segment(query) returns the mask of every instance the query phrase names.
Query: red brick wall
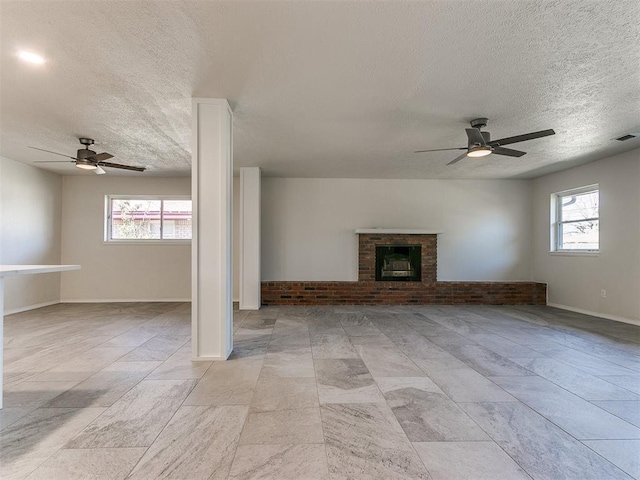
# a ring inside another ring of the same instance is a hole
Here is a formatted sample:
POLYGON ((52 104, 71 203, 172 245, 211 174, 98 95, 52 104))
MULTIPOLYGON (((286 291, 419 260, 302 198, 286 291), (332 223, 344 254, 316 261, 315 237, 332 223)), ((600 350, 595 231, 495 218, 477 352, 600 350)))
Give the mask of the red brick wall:
POLYGON ((361 305, 399 305, 434 304, 523 304, 546 305, 546 284, 533 282, 383 282, 369 281, 347 282, 299 282, 277 281, 278 282, 262 282, 262 303, 266 305, 333 305, 338 304, 361 305))
POLYGON ((523 304, 546 305, 546 284, 533 282, 437 282, 437 234, 416 235, 396 234, 359 234, 358 269, 358 282, 281 281, 261 282, 262 303, 266 305, 334 305, 338 304, 361 305, 409 305, 432 304, 523 304), (375 245, 393 245, 421 245, 421 282, 385 282, 375 281, 375 245))
POLYGON ((377 245, 421 245, 421 279, 423 283, 430 283, 436 281, 437 271, 437 234, 431 234, 411 235, 403 234, 359 234, 358 261, 359 262, 358 277, 359 281, 375 281, 375 251, 377 245))

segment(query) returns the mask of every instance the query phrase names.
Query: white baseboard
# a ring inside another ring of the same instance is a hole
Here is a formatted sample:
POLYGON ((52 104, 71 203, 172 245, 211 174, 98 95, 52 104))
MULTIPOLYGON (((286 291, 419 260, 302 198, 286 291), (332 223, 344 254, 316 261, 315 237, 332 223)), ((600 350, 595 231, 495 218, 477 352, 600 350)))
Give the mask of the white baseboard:
POLYGON ((222 356, 192 356, 191 360, 194 362, 205 361, 226 361, 229 357, 234 349, 230 348, 226 353, 226 355, 222 356))
POLYGON ((104 299, 63 299, 59 302, 55 303, 135 303, 139 302, 141 303, 152 302, 191 302, 191 298, 166 298, 156 299, 158 298, 150 299, 120 299, 106 298, 104 299))
POLYGON ((629 324, 640 326, 640 320, 635 319, 631 319, 619 316, 606 314, 577 308, 564 305, 560 304, 551 303, 547 303, 547 306, 553 307, 574 312, 588 315, 602 318, 629 324))
POLYGON ((251 311, 260 310, 261 306, 262 305, 245 305, 239 304, 239 310, 246 311, 251 311))
POLYGON ((52 301, 44 302, 30 305, 9 310, 4 312, 5 316, 23 312, 44 307, 52 305, 62 303, 58 300, 54 300, 52 301))

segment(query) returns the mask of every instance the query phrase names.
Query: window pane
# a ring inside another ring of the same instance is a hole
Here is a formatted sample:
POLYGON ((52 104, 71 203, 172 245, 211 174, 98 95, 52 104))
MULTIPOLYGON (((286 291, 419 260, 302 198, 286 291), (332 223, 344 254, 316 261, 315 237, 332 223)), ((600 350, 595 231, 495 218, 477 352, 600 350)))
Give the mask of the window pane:
POLYGON ((573 195, 565 195, 560 198, 561 204, 561 221, 565 222, 575 220, 582 220, 590 218, 599 218, 599 196, 598 191, 591 192, 573 195))
POLYGON ((579 222, 565 224, 560 224, 559 245, 559 249, 572 250, 599 250, 599 220, 579 222))
POLYGON ((160 223, 161 217, 160 212, 161 202, 157 200, 112 199, 111 234, 111 239, 160 239, 160 223))
POLYGON ((192 239, 192 200, 165 200, 163 214, 163 239, 192 239))

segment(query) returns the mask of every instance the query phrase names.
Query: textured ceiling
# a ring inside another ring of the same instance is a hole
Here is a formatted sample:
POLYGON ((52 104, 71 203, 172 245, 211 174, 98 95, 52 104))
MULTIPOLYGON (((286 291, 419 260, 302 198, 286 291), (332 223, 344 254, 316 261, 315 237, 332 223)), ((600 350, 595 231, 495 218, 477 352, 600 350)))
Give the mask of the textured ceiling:
MULTIPOLYGON (((80 135, 97 139, 96 150, 115 154, 114 161, 148 166, 150 175, 188 174, 190 166, 191 96, 227 97, 235 113, 235 166, 259 166, 270 176, 402 178, 528 178, 640 147, 640 137, 623 143, 611 140, 628 132, 640 132, 640 2, 632 0, 369 2, 55 1, 1 1, 0 155, 19 161, 53 160, 57 157, 26 148, 30 145, 73 155, 80 135), (466 122, 478 116, 490 117, 489 129, 494 139, 553 127, 558 135, 515 145, 529 153, 521 158, 491 156, 444 166, 457 152, 413 154, 413 150, 466 145, 466 122), (48 61, 42 66, 23 64, 15 55, 20 48, 42 53, 48 61)), ((70 164, 48 164, 43 167, 67 174, 82 173, 70 164)))

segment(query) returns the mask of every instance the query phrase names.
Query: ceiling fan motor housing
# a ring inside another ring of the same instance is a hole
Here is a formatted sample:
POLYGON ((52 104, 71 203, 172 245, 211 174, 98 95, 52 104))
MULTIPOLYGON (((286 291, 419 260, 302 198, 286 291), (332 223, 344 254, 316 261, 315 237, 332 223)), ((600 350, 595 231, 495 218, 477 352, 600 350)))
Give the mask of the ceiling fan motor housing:
MULTIPOLYGON (((96 152, 89 149, 89 146, 95 144, 93 139, 81 137, 79 140, 80 143, 86 147, 83 149, 78 149, 77 152, 76 158, 81 161, 96 155, 96 152)), ((89 163, 93 163, 91 159, 80 163, 86 164, 89 163)))
POLYGON ((471 120, 470 123, 471 127, 474 128, 481 129, 487 126, 488 122, 488 118, 476 118, 478 119, 471 120))
POLYGON ((83 160, 89 157, 92 157, 96 155, 96 152, 88 149, 88 148, 84 149, 81 149, 77 150, 77 158, 81 160, 83 160))

